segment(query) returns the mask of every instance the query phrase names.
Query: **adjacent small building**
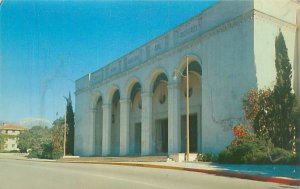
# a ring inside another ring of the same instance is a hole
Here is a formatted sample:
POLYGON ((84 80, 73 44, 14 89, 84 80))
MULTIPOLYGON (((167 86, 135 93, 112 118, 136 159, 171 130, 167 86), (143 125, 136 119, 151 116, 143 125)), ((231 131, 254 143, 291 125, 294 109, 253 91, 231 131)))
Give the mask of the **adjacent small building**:
POLYGON ((3 150, 6 151, 12 151, 19 150, 17 146, 18 135, 23 131, 27 129, 23 127, 18 125, 12 124, 2 124, 4 125, 0 126, 0 133, 4 134, 7 138, 6 142, 5 142, 3 150))

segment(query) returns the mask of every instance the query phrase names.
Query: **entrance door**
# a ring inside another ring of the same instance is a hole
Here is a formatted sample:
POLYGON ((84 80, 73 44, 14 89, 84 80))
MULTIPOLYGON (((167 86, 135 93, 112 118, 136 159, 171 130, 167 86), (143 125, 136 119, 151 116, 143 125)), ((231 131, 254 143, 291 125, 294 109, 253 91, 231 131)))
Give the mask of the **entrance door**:
POLYGON ((189 133, 189 138, 190 142, 189 147, 190 152, 197 152, 197 115, 195 114, 190 116, 189 117, 190 124, 189 133))
POLYGON ((135 154, 141 154, 141 123, 136 123, 135 126, 135 141, 134 150, 135 154))
MULTIPOLYGON (((197 152, 197 114, 193 114, 189 116, 189 151, 192 152, 197 152)), ((181 117, 181 152, 186 152, 186 144, 187 140, 186 131, 186 117, 185 115, 181 117)))
POLYGON ((162 119, 160 120, 156 120, 155 137, 155 151, 159 154, 164 154, 168 152, 168 119, 162 119))

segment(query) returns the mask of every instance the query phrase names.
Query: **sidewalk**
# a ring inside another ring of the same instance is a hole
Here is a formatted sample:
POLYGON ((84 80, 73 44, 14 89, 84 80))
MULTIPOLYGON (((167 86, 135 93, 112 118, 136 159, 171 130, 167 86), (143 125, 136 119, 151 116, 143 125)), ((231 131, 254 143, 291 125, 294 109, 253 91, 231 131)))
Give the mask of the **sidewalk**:
POLYGON ((232 177, 266 182, 270 182, 289 185, 300 186, 300 165, 232 165, 211 163, 201 162, 170 162, 162 161, 164 157, 142 157, 144 158, 136 157, 105 157, 101 158, 97 157, 75 158, 71 158, 56 160, 34 159, 27 159, 24 154, 8 154, 0 153, 0 159, 10 159, 30 161, 50 162, 57 163, 80 163, 97 164, 120 165, 125 166, 144 167, 151 168, 168 169, 194 172, 210 174, 222 176, 232 177), (155 159, 155 162, 151 162, 152 159, 155 159))
POLYGON ((28 159, 25 157, 29 154, 23 153, 0 153, 0 159, 10 159, 23 160, 28 159))
POLYGON ((300 166, 298 165, 288 166, 290 165, 228 165, 211 163, 199 162, 136 162, 104 162, 90 161, 85 158, 83 162, 80 157, 77 161, 73 159, 72 161, 65 160, 62 162, 77 163, 105 164, 114 165, 131 166, 153 168, 168 169, 186 171, 204 173, 237 178, 255 180, 257 181, 270 182, 289 185, 300 186, 300 166))
POLYGON ((232 165, 212 163, 198 162, 180 162, 182 163, 174 162, 150 162, 149 164, 163 165, 168 166, 172 166, 188 168, 201 169, 220 171, 234 173, 250 174, 255 175, 263 176, 280 177, 284 177, 296 179, 300 179, 300 166, 292 165, 232 165))

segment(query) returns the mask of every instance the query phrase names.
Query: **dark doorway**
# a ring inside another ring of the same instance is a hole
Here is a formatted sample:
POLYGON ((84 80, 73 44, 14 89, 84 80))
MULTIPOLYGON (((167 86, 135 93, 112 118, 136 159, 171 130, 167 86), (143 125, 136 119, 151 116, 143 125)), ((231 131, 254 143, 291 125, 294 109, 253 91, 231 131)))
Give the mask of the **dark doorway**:
POLYGON ((168 152, 168 119, 162 119, 160 120, 156 120, 155 137, 155 149, 156 153, 160 154, 164 154, 168 152))
MULTIPOLYGON (((192 152, 197 152, 197 114, 193 114, 189 116, 189 151, 192 152)), ((181 152, 186 152, 186 144, 187 140, 186 131, 186 115, 185 115, 181 117, 181 152)))
POLYGON ((141 154, 141 123, 136 123, 135 126, 135 137, 134 141, 135 139, 134 152, 136 154, 141 154))

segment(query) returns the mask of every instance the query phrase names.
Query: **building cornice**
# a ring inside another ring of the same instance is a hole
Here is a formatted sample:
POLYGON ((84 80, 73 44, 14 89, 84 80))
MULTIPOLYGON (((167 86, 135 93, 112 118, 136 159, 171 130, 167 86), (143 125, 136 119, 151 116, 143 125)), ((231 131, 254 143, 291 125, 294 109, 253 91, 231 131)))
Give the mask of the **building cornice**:
MULTIPOLYGON (((174 45, 168 49, 167 49, 148 59, 143 61, 135 66, 131 68, 119 73, 105 79, 103 77, 103 71, 107 67, 104 67, 101 69, 91 74, 90 86, 88 87, 92 88, 96 88, 112 81, 139 69, 145 66, 146 65, 151 64, 160 60, 167 56, 169 56, 183 50, 184 49, 189 48, 193 46, 201 40, 211 37, 211 36, 224 31, 242 22, 251 18, 253 18, 253 11, 249 11, 249 12, 234 18, 208 31, 195 36, 192 38, 181 43, 177 44, 176 43, 176 39, 173 40, 174 45), (98 75, 100 78, 93 81, 93 74, 98 75), (99 71, 101 72, 102 70, 102 74, 98 73, 99 71), (100 79, 102 78, 103 80, 100 79)), ((83 89, 78 89, 76 90, 76 94, 78 94, 77 91, 80 93, 89 89, 85 88, 83 89)), ((185 25, 180 25, 183 26, 185 25)), ((141 47, 142 48, 145 46, 141 47)))
MULTIPOLYGON (((215 27, 208 31, 199 34, 194 36, 193 30, 193 26, 195 27, 192 21, 199 20, 203 15, 201 14, 193 18, 194 20, 190 20, 185 23, 180 25, 173 30, 155 39, 143 46, 130 53, 108 65, 94 72, 89 75, 88 86, 81 88, 77 88, 75 94, 77 95, 88 90, 91 90, 99 87, 119 78, 129 74, 146 66, 147 65, 154 63, 166 57, 176 53, 180 52, 185 49, 190 48, 202 41, 210 38, 213 36, 228 30, 250 20, 261 20, 272 23, 276 24, 280 27, 284 27, 292 30, 296 30, 297 26, 267 14, 261 12, 256 10, 251 10, 226 22, 215 27), (167 45, 166 49, 163 49, 156 54, 155 53, 151 56, 145 59, 137 60, 140 58, 130 58, 130 56, 137 57, 142 57, 147 54, 143 51, 149 46, 155 46, 161 39, 168 40, 163 36, 170 35, 170 33, 178 31, 180 27, 186 27, 186 25, 191 25, 190 29, 183 30, 180 36, 187 39, 179 42, 174 36, 172 42, 170 38, 168 43, 173 43, 173 46, 167 45), (131 64, 127 60, 139 61, 131 67, 127 68, 125 65, 131 64), (112 67, 112 70, 119 70, 119 72, 114 73, 106 73, 110 71, 109 67, 112 67), (187 31, 192 32, 188 33, 194 37, 188 37, 187 31), (131 54, 136 54, 135 56, 131 54), (185 34, 186 36, 182 36, 185 34)), ((87 78, 87 76, 82 78, 87 78)))
POLYGON ((254 10, 254 16, 255 20, 260 20, 262 21, 271 23, 276 25, 281 28, 285 28, 290 30, 292 31, 296 31, 297 27, 297 25, 283 20, 268 14, 262 12, 257 10, 254 10))

